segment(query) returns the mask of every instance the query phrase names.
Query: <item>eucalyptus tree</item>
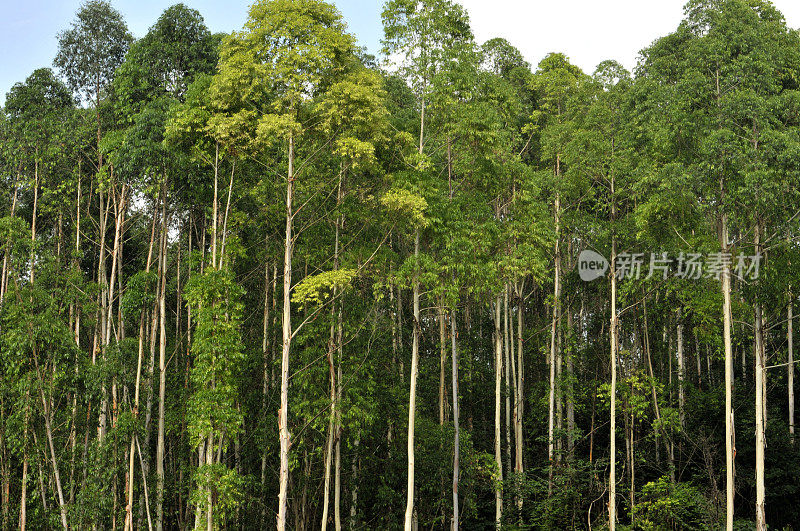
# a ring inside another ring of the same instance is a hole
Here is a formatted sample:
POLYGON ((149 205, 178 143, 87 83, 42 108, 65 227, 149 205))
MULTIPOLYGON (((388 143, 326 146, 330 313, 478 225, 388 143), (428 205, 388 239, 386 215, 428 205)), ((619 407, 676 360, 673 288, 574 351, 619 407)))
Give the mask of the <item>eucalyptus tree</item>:
POLYGON ((610 368, 610 437, 608 492, 608 524, 610 529, 615 529, 617 520, 616 487, 616 425, 617 369, 619 365, 620 333, 620 316, 622 312, 618 309, 618 287, 621 280, 629 276, 629 272, 617 269, 620 246, 630 242, 626 218, 629 208, 632 183, 628 131, 625 125, 627 117, 627 92, 630 85, 630 74, 615 61, 604 61, 597 67, 591 84, 587 83, 585 97, 591 102, 573 132, 564 152, 564 160, 569 170, 574 189, 580 190, 584 200, 592 204, 586 208, 590 213, 588 217, 593 219, 600 211, 605 227, 592 227, 592 220, 580 220, 588 226, 582 231, 587 237, 586 246, 598 248, 609 248, 610 318, 609 336, 610 368), (602 241, 590 241, 592 234, 602 235, 602 241))
MULTIPOLYGON (((7 95, 6 108, 9 139, 16 148, 14 198, 10 216, 4 218, 6 228, 3 240, 2 294, 6 304, 0 306, 6 318, 0 328, 8 354, 7 363, 25 377, 26 384, 22 408, 25 413, 22 440, 22 482, 19 527, 25 529, 27 520, 26 480, 29 463, 28 430, 37 426, 30 399, 33 391, 41 398, 41 414, 44 421, 47 445, 44 455, 49 455, 56 487, 61 526, 68 530, 67 508, 54 439, 53 385, 56 365, 64 365, 71 353, 71 344, 62 345, 63 317, 59 314, 58 299, 47 297, 47 287, 39 287, 43 280, 53 290, 64 279, 58 270, 54 252, 45 250, 37 238, 37 226, 42 208, 41 203, 46 194, 48 208, 60 211, 53 201, 53 194, 64 167, 65 147, 73 109, 73 101, 69 90, 47 69, 37 69, 22 83, 15 84, 7 95), (30 202, 30 227, 24 232, 15 213, 19 187, 25 190, 30 202), (20 242, 15 240, 24 234, 28 240, 24 255, 20 257, 20 242), (49 327, 58 332, 51 337, 53 344, 48 344, 48 334, 36 333, 49 327), (45 269, 44 278, 37 281, 36 271, 39 267, 45 269), (41 359, 41 352, 49 353, 52 357, 41 359), (20 288, 20 280, 27 278, 27 283, 20 288), (21 265, 26 273, 21 274, 21 265)), ((46 511, 44 499, 42 509, 46 511)))
MULTIPOLYGON (((782 16, 768 3, 752 3, 730 0, 709 5, 698 2, 687 4, 687 17, 674 34, 658 41, 646 51, 639 75, 652 84, 653 103, 663 101, 672 92, 681 96, 662 109, 648 106, 649 114, 664 124, 666 149, 678 153, 681 160, 700 177, 703 195, 714 209, 709 209, 719 227, 719 252, 729 256, 742 249, 742 244, 732 245, 731 227, 742 235, 763 233, 764 200, 772 202, 770 188, 777 183, 769 171, 764 171, 764 151, 769 151, 775 121, 766 111, 770 102, 795 85, 792 77, 796 62, 792 41, 795 35, 787 30, 782 16), (752 220, 738 207, 745 204, 757 206, 752 220), (703 97, 703 105, 692 105, 692 96, 703 97), (679 129, 680 122, 689 125, 683 130, 679 129)), ((725 407, 726 437, 727 529, 733 528, 734 508, 734 462, 732 302, 731 289, 732 264, 726 261, 722 264, 721 281, 726 400, 725 407)), ((765 526, 763 473, 764 437, 764 341, 756 341, 756 522, 760 529, 765 526)), ((754 321, 759 328, 761 304, 756 301, 754 321)))
MULTIPOLYGON (((339 161, 339 171, 336 196, 336 207, 340 210, 347 188, 354 187, 358 191, 360 177, 376 165, 375 150, 376 144, 385 143, 386 118, 385 95, 380 75, 375 71, 356 66, 339 80, 333 83, 320 98, 318 110, 321 120, 320 133, 334 143, 333 157, 339 161)), ((322 528, 326 529, 327 521, 332 443, 335 439, 335 528, 341 529, 340 501, 341 497, 341 404, 343 384, 342 379, 342 328, 343 301, 339 300, 336 321, 336 334, 334 338, 334 324, 332 320, 328 352, 328 362, 330 369, 330 388, 331 408, 325 469, 325 484, 323 506, 322 528), (334 374, 333 348, 338 352, 338 374, 334 374)), ((336 215, 335 224, 333 266, 333 275, 340 271, 342 230, 346 220, 343 212, 336 215)), ((345 286, 335 285, 333 295, 337 296, 340 289, 345 286)), ((314 277, 307 277, 303 282, 310 281, 314 277)), ((336 310, 332 304, 331 315, 336 310)))
POLYGON ((560 434, 556 437, 556 431, 561 431, 561 395, 557 383, 561 374, 562 354, 559 347, 562 309, 562 251, 561 244, 563 228, 562 196, 564 190, 569 190, 569 184, 564 177, 569 175, 562 166, 564 151, 585 106, 585 100, 580 97, 582 89, 587 84, 587 76, 578 68, 570 63, 563 54, 551 53, 542 60, 530 82, 537 95, 539 106, 533 117, 541 128, 540 149, 541 162, 548 168, 545 177, 554 190, 553 199, 553 214, 555 231, 554 252, 554 280, 549 359, 550 383, 548 415, 548 458, 550 462, 550 489, 552 489, 552 464, 558 457, 556 450, 560 450, 560 434))
POLYGON ((305 172, 315 156, 312 146, 310 118, 315 114, 313 100, 323 97, 354 63, 354 38, 347 34, 339 12, 329 4, 315 0, 292 2, 281 0, 257 1, 251 8, 244 29, 225 39, 220 52, 220 68, 211 85, 212 102, 221 110, 212 119, 212 125, 220 134, 238 138, 243 146, 255 153, 276 143, 284 145, 286 169, 286 199, 283 280, 281 395, 279 414, 279 432, 281 445, 277 524, 279 529, 285 529, 288 493, 290 436, 289 425, 289 369, 292 340, 301 327, 292 327, 292 260, 297 237, 293 232, 296 213, 294 202, 298 178, 308 179, 305 172))
MULTIPOLYGON (((391 0, 384 5, 382 16, 384 29, 383 52, 388 57, 392 54, 400 54, 399 73, 409 83, 417 98, 419 122, 417 159, 416 164, 418 171, 425 173, 431 169, 429 158, 425 155, 426 137, 426 108, 435 90, 433 79, 444 67, 454 64, 471 45, 473 39, 467 15, 462 7, 448 0, 428 0, 421 2, 409 0, 391 0)), ((414 510, 414 426, 413 417, 416 413, 415 408, 409 407, 408 444, 407 498, 404 525, 407 530, 411 529, 414 510)), ((419 339, 419 315, 415 309, 412 337, 412 368, 417 366, 419 339)), ((409 405, 416 403, 416 374, 412 372, 409 405)), ((415 281, 413 285, 414 308, 418 308, 419 286, 415 281)), ((440 367, 440 397, 444 398, 443 387, 443 363, 440 367)), ((417 234, 414 249, 415 257, 419 256, 419 243, 417 234)))
MULTIPOLYGON (((194 168, 190 162, 170 145, 164 145, 169 106, 184 100, 187 88, 197 76, 211 73, 216 63, 215 40, 210 34, 198 12, 179 4, 167 9, 142 39, 133 44, 116 73, 111 85, 111 96, 115 111, 125 129, 118 133, 114 159, 117 166, 129 179, 136 192, 153 199, 153 221, 148 256, 144 271, 145 275, 149 274, 157 219, 169 200, 168 190, 180 187, 170 185, 194 168)), ((167 371, 166 349, 167 343, 165 301, 166 293, 165 244, 159 244, 157 254, 158 278, 156 307, 150 312, 153 319, 158 315, 159 355, 159 397, 156 466, 157 475, 156 494, 156 528, 163 526, 166 379, 167 371)), ((135 441, 132 436, 129 453, 126 526, 132 526, 133 473, 135 441)), ((136 367, 141 367, 146 327, 145 312, 139 316, 139 360, 136 367)), ((169 220, 163 215, 160 224, 160 241, 164 240, 169 220)), ((139 383, 137 379, 132 407, 138 413, 139 383)), ((156 338, 156 326, 151 326, 152 337, 156 338)))
MULTIPOLYGON (((75 94, 85 101, 90 102, 94 105, 97 122, 97 140, 99 145, 101 138, 101 125, 100 106, 106 95, 106 90, 113 80, 116 70, 123 62, 126 54, 133 40, 121 14, 106 0, 89 0, 81 6, 70 28, 58 34, 58 52, 54 60, 54 64, 75 94)), ((102 155, 98 154, 98 172, 102 166, 102 155)))
MULTIPOLYGON (((114 185, 113 172, 104 167, 101 105, 106 99, 107 90, 133 39, 121 15, 109 3, 102 0, 91 0, 80 8, 70 28, 59 34, 58 52, 54 60, 54 64, 75 94, 85 101, 93 105, 96 122, 96 172, 98 181, 108 180, 108 185, 99 186, 98 200, 101 213, 99 227, 99 248, 97 264, 98 282, 101 288, 99 317, 97 325, 97 335, 100 339, 102 360, 106 359, 110 341, 110 329, 109 324, 112 314, 114 277, 119 258, 122 227, 124 221, 123 208, 119 208, 114 217, 115 224, 114 248, 112 252, 112 277, 109 283, 106 247, 106 234, 112 205, 124 206, 126 193, 124 186, 120 189, 114 185)), ((108 390, 104 384, 98 418, 98 441, 103 442, 107 429, 108 405, 108 390)))

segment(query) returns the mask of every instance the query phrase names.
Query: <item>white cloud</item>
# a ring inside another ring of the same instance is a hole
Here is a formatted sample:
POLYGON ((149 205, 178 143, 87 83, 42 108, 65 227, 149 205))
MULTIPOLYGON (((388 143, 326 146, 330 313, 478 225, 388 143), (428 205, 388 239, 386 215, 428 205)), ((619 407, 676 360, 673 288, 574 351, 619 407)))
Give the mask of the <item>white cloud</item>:
MULTIPOLYGON (((674 31, 683 17, 685 0, 456 0, 469 11, 472 28, 479 43, 494 37, 504 37, 520 50, 533 67, 549 52, 562 52, 587 73, 591 73, 600 62, 607 59, 614 59, 630 70, 635 66, 638 52, 660 37, 674 31)), ((800 3, 795 0, 776 0, 772 3, 783 13, 789 26, 796 28, 800 26, 800 3)))

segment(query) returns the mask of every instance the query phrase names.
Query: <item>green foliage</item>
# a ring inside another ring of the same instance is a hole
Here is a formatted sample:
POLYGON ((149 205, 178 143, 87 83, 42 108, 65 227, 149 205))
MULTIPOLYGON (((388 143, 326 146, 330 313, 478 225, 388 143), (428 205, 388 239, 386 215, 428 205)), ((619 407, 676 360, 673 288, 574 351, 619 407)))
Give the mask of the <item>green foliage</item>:
POLYGON ((154 272, 139 271, 130 277, 127 281, 127 285, 121 301, 122 308, 126 318, 134 320, 138 318, 140 313, 153 307, 156 297, 157 274, 154 272))
POLYGON ((70 29, 61 32, 58 37, 59 48, 54 63, 66 79, 70 88, 88 100, 99 102, 102 92, 112 81, 117 68, 123 61, 133 39, 120 13, 104 0, 89 0, 81 6, 70 29))
POLYGON ((295 287, 292 292, 291 301, 303 306, 321 304, 335 293, 340 292, 350 286, 351 282, 355 277, 358 271, 350 269, 338 269, 307 276, 300 282, 295 287))
POLYGON ((428 207, 428 203, 423 197, 405 189, 395 189, 388 192, 381 198, 381 202, 387 209, 408 220, 412 227, 423 228, 427 226, 428 222, 425 217, 425 213, 428 207))
POLYGON ((191 377, 194 392, 189 400, 188 419, 189 434, 194 445, 210 435, 215 435, 216 444, 228 444, 241 428, 241 415, 236 406, 238 391, 237 379, 239 366, 244 359, 240 333, 242 306, 238 300, 241 290, 233 281, 229 271, 221 271, 210 268, 202 275, 195 275, 187 286, 185 297, 195 313, 195 329, 192 350, 194 361, 191 377))
POLYGON ((668 476, 663 476, 644 485, 635 510, 637 517, 637 525, 646 530, 689 529, 713 529, 713 523, 709 518, 709 510, 707 501, 699 492, 697 488, 687 483, 681 482, 673 483, 668 476))

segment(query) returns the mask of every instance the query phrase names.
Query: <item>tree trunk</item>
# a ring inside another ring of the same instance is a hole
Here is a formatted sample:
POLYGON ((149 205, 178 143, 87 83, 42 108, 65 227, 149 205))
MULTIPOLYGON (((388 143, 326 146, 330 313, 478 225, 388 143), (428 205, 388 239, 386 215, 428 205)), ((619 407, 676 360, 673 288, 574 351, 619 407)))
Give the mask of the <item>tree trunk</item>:
POLYGON ((166 261, 168 222, 166 214, 166 182, 163 196, 161 216, 162 220, 162 229, 160 256, 160 286, 158 299, 159 315, 159 398, 156 458, 156 472, 157 476, 156 495, 156 530, 161 531, 163 527, 164 470, 165 437, 165 409, 166 387, 166 310, 165 306, 166 288, 166 261))
MULTIPOLYGON (((728 264, 723 264, 722 279, 721 287, 723 296, 723 338, 725 357, 725 419, 726 461, 726 531, 732 531, 733 527, 734 507, 734 455, 735 451, 734 438, 734 416, 732 407, 733 363, 733 357, 731 335, 731 301, 730 268, 728 264)), ((721 219, 720 242, 722 252, 728 252, 728 239, 727 214, 723 213, 721 219)))
MULTIPOLYGON (((573 454, 575 435, 574 386, 573 380, 575 348, 574 347, 567 349, 565 357, 567 377, 566 378, 566 407, 567 429, 567 448, 570 458, 573 454)), ((573 315, 571 310, 568 306, 567 319, 567 325, 568 337, 574 338, 573 321, 573 315)), ((584 309, 581 305, 581 318, 582 319, 584 309)), ((575 343, 571 341, 571 346, 575 343)))
POLYGON ((512 469, 511 461, 512 455, 511 448, 512 444, 511 433, 511 386, 510 363, 511 356, 510 351, 508 320, 508 286, 505 287, 503 299, 503 343, 504 361, 503 365, 504 371, 505 403, 505 429, 506 457, 505 477, 510 477, 512 469))
POLYGON ((495 517, 495 523, 497 530, 501 527, 503 503, 502 487, 503 475, 501 447, 501 390, 503 363, 503 353, 501 329, 501 299, 499 296, 495 298, 494 307, 495 371, 495 417, 494 432, 495 438, 494 442, 495 458, 497 469, 497 475, 495 483, 495 500, 496 504, 495 517))
POLYGON ((459 482, 460 438, 459 416, 458 377, 458 364, 456 320, 456 312, 454 306, 450 313, 451 337, 451 357, 452 377, 453 411, 454 433, 453 483, 452 493, 453 501, 453 508, 452 531, 458 531, 459 527, 459 505, 458 490, 459 482))
MULTIPOLYGON (((612 251, 610 263, 611 267, 610 275, 611 281, 611 307, 610 330, 610 360, 611 378, 610 401, 610 432, 609 482, 608 486, 609 492, 608 512, 609 516, 609 529, 614 531, 616 523, 616 380, 618 319, 616 305, 617 288, 616 281, 616 259, 617 255, 616 244, 616 238, 612 234, 612 251)), ((611 181, 612 207, 612 223, 615 223, 615 216, 616 212, 614 200, 615 186, 614 178, 612 174, 611 181)))
MULTIPOLYGON (((553 478, 554 448, 554 415, 556 387, 556 371, 558 320, 560 313, 560 299, 561 291, 560 278, 561 274, 560 245, 560 194, 556 192, 554 211, 555 237, 554 262, 554 296, 552 310, 549 365, 549 381, 548 418, 548 461, 549 465, 548 482, 548 496, 552 496, 553 478)), ((557 154, 555 171, 556 179, 560 177, 560 156, 557 154)))
MULTIPOLYGON (((763 318, 763 305, 758 295, 755 306, 754 329, 755 350, 754 354, 755 364, 755 444, 756 462, 755 466, 756 494, 756 531, 766 531, 767 527, 765 513, 765 471, 764 463, 765 453, 766 395, 765 352, 763 318)), ((760 223, 757 221, 755 228, 755 240, 756 252, 761 254, 760 230, 760 223)))
MULTIPOLYGON (((342 422, 340 405, 342 401, 343 332, 343 304, 339 299, 336 323, 336 338, 335 342, 338 362, 337 373, 335 420, 335 430, 334 434, 335 446, 335 475, 334 498, 334 518, 336 531, 341 531, 341 456, 342 422)), ((340 266, 340 233, 344 223, 344 216, 340 213, 336 220, 335 236, 334 269, 338 270, 340 266)), ((341 171, 337 193, 337 207, 342 201, 342 183, 345 171, 341 171)))
POLYGON ((524 394, 524 373, 523 340, 523 305, 522 294, 518 291, 517 326, 517 347, 516 351, 517 359, 517 394, 516 398, 517 410, 515 432, 515 471, 517 475, 518 489, 517 507, 521 514, 523 506, 523 495, 521 486, 522 476, 524 472, 523 455, 523 430, 524 394))
POLYGON ((795 432, 794 421, 794 371, 793 348, 793 295, 790 287, 789 294, 789 302, 787 310, 787 334, 788 354, 787 377, 788 399, 789 431, 792 442, 794 443, 794 436, 795 432))
POLYGON ((294 137, 290 134, 289 140, 286 203, 286 223, 283 290, 282 354, 281 373, 281 398, 279 414, 280 454, 280 470, 278 504, 277 527, 278 531, 284 531, 286 527, 286 519, 288 491, 290 435, 288 427, 288 397, 289 375, 289 359, 292 336, 291 315, 291 288, 293 245, 292 229, 293 225, 293 214, 292 205, 294 189, 294 137))
POLYGON ((446 353, 446 327, 445 323, 444 310, 441 304, 438 310, 440 345, 439 398, 438 402, 439 410, 439 422, 440 426, 444 426, 445 414, 445 375, 446 353))
POLYGON ((335 419, 336 401, 336 375, 333 358, 335 346, 335 332, 334 309, 332 306, 331 313, 330 337, 327 349, 327 357, 329 370, 330 392, 330 409, 324 466, 325 468, 324 483, 323 506, 321 525, 323 531, 327 530, 328 520, 330 493, 331 466, 333 455, 333 450, 334 434, 336 427, 335 419))
POLYGON ((359 482, 358 473, 361 468, 361 458, 358 454, 358 449, 360 444, 361 428, 357 430, 353 446, 354 450, 354 454, 351 465, 351 480, 352 484, 350 514, 350 529, 354 531, 357 527, 357 512, 358 502, 359 482))
POLYGON ((419 229, 415 229, 414 246, 415 265, 413 285, 413 327, 410 384, 407 450, 407 496, 404 523, 405 531, 412 531, 412 519, 414 512, 414 436, 416 405, 416 390, 418 370, 418 360, 420 325, 419 292, 419 276, 417 260, 419 255, 419 229))
POLYGON ((676 329, 677 343, 677 361, 678 365, 677 369, 678 381, 678 391, 679 421, 682 430, 685 423, 685 413, 684 408, 685 404, 684 383, 684 352, 683 329, 682 317, 681 312, 681 308, 678 308, 677 313, 677 325, 676 329))

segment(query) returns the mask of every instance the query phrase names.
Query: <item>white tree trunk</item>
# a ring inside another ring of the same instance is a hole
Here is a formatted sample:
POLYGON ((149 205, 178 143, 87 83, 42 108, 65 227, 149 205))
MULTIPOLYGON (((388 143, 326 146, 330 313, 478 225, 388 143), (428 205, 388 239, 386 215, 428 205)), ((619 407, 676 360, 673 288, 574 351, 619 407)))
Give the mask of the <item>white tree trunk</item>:
MULTIPOLYGON (((726 431, 725 435, 726 441, 726 527, 727 531, 732 531, 733 527, 734 507, 734 454, 735 450, 734 441, 734 421, 732 405, 733 363, 733 357, 731 335, 731 298, 730 269, 729 265, 724 265, 722 273, 723 315, 723 338, 725 357, 725 421, 726 431)), ((722 252, 728 252, 728 239, 727 214, 723 214, 721 220, 720 241, 722 252)))
POLYGON ((793 444, 795 431, 794 422, 794 371, 793 348, 793 296, 791 290, 789 292, 789 302, 787 310, 787 332, 788 354, 787 379, 788 395, 788 400, 789 430, 793 444))
POLYGON ((502 491, 503 470, 502 466, 501 443, 501 391, 503 360, 503 351, 501 329, 501 298, 497 297, 494 304, 494 311, 495 367, 495 419, 494 432, 495 438, 494 445, 497 470, 497 475, 495 487, 495 499, 496 503, 495 520, 497 529, 500 529, 502 518, 502 504, 503 500, 502 491))
MULTIPOLYGON (((405 531, 412 531, 412 519, 414 512, 414 436, 416 405, 416 390, 418 370, 418 360, 420 324, 419 296, 419 277, 418 268, 415 261, 415 266, 413 286, 413 322, 412 351, 410 383, 407 454, 407 496, 404 523, 405 531)), ((414 239, 414 255, 416 260, 419 255, 419 229, 416 229, 414 239)))
POLYGON ((677 315, 677 322, 676 333, 677 337, 678 387, 679 421, 682 429, 683 429, 685 420, 685 414, 684 407, 685 403, 684 384, 684 351, 683 330, 682 315, 681 308, 678 308, 677 315))
POLYGON ((458 496, 460 456, 460 438, 459 415, 458 382, 459 384, 458 371, 458 367, 456 319, 455 307, 450 311, 451 339, 452 390, 453 400, 454 443, 453 478, 452 499, 453 497, 453 508, 452 531, 458 531, 459 527, 459 500, 458 496))
MULTIPOLYGON (((757 300, 755 308, 754 330, 755 342, 754 356, 755 364, 755 434, 756 466, 755 476, 756 482, 756 531, 766 531, 767 527, 765 513, 765 469, 764 465, 765 453, 766 393, 765 352, 763 318, 763 307, 761 301, 757 300)), ((755 244, 757 253, 761 253, 760 234, 760 226, 757 221, 755 229, 755 244)))
POLYGON ((288 427, 288 397, 289 375, 289 359, 292 336, 291 313, 291 288, 293 245, 292 229, 293 225, 293 214, 292 205, 294 189, 294 139, 291 133, 289 138, 287 184, 286 195, 286 220, 284 264, 282 323, 281 393, 279 415, 280 459, 280 468, 277 525, 278 531, 284 531, 286 527, 289 470, 290 433, 288 427))

